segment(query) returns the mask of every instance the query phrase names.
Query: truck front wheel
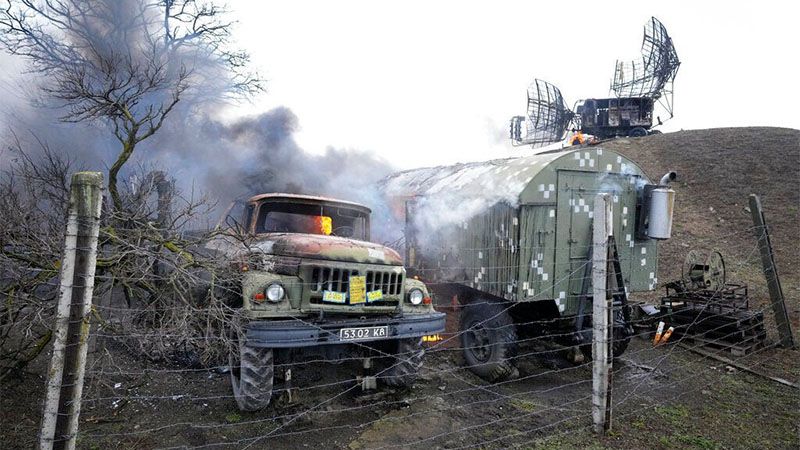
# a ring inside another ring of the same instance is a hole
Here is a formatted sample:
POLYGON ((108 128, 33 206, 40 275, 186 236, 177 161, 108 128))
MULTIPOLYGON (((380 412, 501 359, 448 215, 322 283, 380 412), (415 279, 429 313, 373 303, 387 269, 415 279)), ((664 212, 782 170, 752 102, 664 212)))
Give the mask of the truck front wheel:
POLYGON ((422 366, 424 351, 421 338, 412 338, 410 339, 401 339, 396 341, 395 358, 389 360, 390 367, 378 377, 388 386, 397 387, 408 387, 412 386, 417 377, 418 373, 422 366))
POLYGON ((274 368, 273 359, 273 350, 269 348, 254 347, 247 345, 244 338, 240 338, 237 343, 238 351, 234 350, 229 356, 231 382, 235 399, 240 411, 257 411, 268 406, 270 402, 272 393, 274 368))
POLYGON ((500 304, 493 303, 479 298, 476 302, 469 304, 464 308, 461 319, 461 338, 465 361, 469 369, 477 375, 490 382, 513 378, 519 374, 512 360, 516 354, 517 340, 516 328, 507 308, 500 304))

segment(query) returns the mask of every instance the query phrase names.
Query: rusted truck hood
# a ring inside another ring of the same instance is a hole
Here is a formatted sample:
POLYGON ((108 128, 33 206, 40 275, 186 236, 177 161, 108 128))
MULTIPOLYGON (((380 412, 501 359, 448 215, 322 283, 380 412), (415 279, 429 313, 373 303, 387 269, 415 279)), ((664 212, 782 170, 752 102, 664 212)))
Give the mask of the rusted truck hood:
POLYGON ((306 258, 374 264, 397 265, 402 265, 402 260, 399 254, 394 250, 378 244, 340 237, 304 234, 276 233, 262 235, 252 244, 251 249, 257 249, 269 254, 306 258))

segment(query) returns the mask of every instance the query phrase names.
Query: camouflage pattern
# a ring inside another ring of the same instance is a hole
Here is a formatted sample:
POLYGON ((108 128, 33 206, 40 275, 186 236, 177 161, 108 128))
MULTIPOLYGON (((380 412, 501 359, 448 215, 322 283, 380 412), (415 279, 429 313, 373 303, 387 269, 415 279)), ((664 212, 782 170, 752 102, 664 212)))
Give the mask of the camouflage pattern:
POLYGON ((614 228, 625 284, 629 292, 653 290, 657 283, 657 246, 655 240, 636 238, 637 197, 649 180, 638 165, 623 155, 599 146, 581 146, 558 152, 484 162, 406 171, 392 176, 383 184, 384 193, 398 201, 409 201, 407 224, 407 267, 417 273, 427 282, 453 282, 511 301, 552 301, 562 316, 577 313, 585 265, 591 244, 592 208, 595 195, 602 192, 612 194, 614 228), (488 199, 485 206, 460 222, 447 224, 432 232, 416 224, 418 216, 442 214, 429 208, 433 205, 471 205, 477 199, 488 199))

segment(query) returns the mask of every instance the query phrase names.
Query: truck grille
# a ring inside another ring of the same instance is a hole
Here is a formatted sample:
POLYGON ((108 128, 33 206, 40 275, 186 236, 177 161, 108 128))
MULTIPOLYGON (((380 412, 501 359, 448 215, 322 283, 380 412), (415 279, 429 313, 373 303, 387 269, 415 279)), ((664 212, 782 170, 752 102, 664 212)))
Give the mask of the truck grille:
MULTIPOLYGON (((327 290, 339 292, 347 292, 349 288, 349 277, 361 275, 361 271, 355 270, 341 269, 313 266, 311 270, 310 288, 312 292, 318 293, 327 290)), ((389 272, 368 270, 363 273, 366 277, 366 287, 368 291, 382 290, 384 295, 398 295, 401 293, 403 284, 403 274, 389 272)))

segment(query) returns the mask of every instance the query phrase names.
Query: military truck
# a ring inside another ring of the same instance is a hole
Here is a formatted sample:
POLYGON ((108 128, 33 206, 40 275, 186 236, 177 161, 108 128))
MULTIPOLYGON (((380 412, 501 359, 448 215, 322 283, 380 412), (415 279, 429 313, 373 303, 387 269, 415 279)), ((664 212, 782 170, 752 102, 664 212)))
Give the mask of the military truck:
POLYGON ((585 351, 591 342, 591 264, 593 201, 597 193, 608 193, 613 199, 613 226, 616 259, 619 263, 617 285, 625 288, 615 298, 614 352, 617 356, 624 352, 632 331, 626 294, 630 292, 654 290, 657 285, 658 241, 670 237, 674 192, 667 185, 676 177, 672 171, 653 184, 637 164, 624 155, 598 145, 578 147, 521 157, 412 170, 395 174, 384 180, 382 188, 405 218, 406 263, 409 272, 455 295, 461 304, 460 331, 465 362, 479 376, 491 381, 514 377, 517 346, 521 336, 551 336, 565 344, 577 361, 592 356, 585 351))
POLYGON ((370 209, 360 204, 327 198, 277 193, 253 196, 246 203, 240 220, 227 219, 235 233, 224 233, 207 247, 225 254, 241 269, 241 310, 247 322, 234 335, 238 349, 230 354, 231 382, 235 399, 241 410, 250 411, 265 408, 271 401, 275 364, 290 367, 305 359, 324 359, 335 362, 348 358, 374 359, 384 365, 374 368, 377 378, 390 386, 408 386, 412 384, 422 363, 422 337, 444 331, 444 314, 434 311, 429 291, 423 283, 407 276, 401 256, 394 250, 370 241, 370 209))

